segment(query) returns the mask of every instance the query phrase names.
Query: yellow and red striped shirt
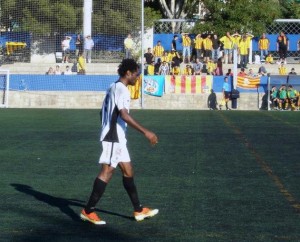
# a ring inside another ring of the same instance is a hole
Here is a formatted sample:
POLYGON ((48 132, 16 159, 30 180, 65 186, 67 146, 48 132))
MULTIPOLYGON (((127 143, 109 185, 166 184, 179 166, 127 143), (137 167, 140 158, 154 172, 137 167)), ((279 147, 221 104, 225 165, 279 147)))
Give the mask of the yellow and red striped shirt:
POLYGON ((160 45, 156 45, 153 49, 153 55, 156 57, 161 57, 162 56, 164 52, 164 48, 160 45))
POLYGON ((268 50, 269 48, 269 39, 265 38, 261 38, 258 43, 259 45, 259 49, 264 50, 268 50))

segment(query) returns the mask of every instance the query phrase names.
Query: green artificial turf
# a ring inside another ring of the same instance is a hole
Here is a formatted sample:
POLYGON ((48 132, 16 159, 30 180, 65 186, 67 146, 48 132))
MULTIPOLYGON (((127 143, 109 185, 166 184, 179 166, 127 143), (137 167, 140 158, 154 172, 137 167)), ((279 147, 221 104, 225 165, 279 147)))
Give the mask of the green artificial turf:
POLYGON ((80 221, 78 215, 89 197, 94 179, 99 169, 97 162, 100 153, 99 132, 99 110, 0 109, 0 200, 1 220, 0 227, 0 241, 300 241, 300 152, 299 146, 300 128, 299 124, 300 112, 251 112, 229 111, 164 111, 136 110, 130 111, 134 117, 159 136, 159 144, 152 148, 141 134, 129 127, 128 134, 128 146, 135 169, 135 178, 141 200, 144 205, 160 209, 160 213, 154 218, 138 223, 133 220, 131 204, 123 187, 121 173, 117 170, 98 206, 98 214, 108 222, 106 226, 99 227, 80 221))

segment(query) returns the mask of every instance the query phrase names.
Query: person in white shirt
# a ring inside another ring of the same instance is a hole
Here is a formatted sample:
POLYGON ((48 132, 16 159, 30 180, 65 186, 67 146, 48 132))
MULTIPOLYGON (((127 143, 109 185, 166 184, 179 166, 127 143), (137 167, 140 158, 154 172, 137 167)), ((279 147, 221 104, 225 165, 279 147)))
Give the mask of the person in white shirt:
POLYGON ((58 65, 56 65, 56 68, 54 72, 55 75, 61 75, 61 73, 60 66, 58 65))
POLYGON ((142 126, 129 114, 130 102, 130 93, 127 87, 129 85, 135 85, 139 75, 139 65, 132 59, 124 59, 118 68, 119 80, 111 84, 103 101, 101 114, 102 126, 100 138, 102 145, 102 153, 99 160, 101 168, 94 182, 93 189, 86 205, 81 212, 80 216, 82 220, 90 222, 97 225, 107 224, 95 212, 95 206, 99 201, 103 194, 107 185, 111 179, 116 168, 119 167, 123 176, 123 185, 130 199, 134 209, 134 217, 136 221, 140 221, 146 218, 155 216, 159 212, 158 209, 152 209, 141 206, 134 180, 134 176, 133 167, 127 147, 127 141, 126 136, 127 124, 141 133, 149 140, 151 145, 155 145, 159 142, 156 134, 142 126))
POLYGON ((94 42, 90 35, 86 36, 84 43, 84 48, 85 58, 87 63, 91 63, 91 58, 92 50, 94 46, 94 42))
POLYGON ((66 70, 62 73, 65 75, 72 75, 72 72, 69 66, 66 66, 66 70))
POLYGON ((68 63, 69 59, 70 51, 70 42, 72 38, 71 36, 65 36, 65 37, 61 44, 63 55, 63 63, 68 63))

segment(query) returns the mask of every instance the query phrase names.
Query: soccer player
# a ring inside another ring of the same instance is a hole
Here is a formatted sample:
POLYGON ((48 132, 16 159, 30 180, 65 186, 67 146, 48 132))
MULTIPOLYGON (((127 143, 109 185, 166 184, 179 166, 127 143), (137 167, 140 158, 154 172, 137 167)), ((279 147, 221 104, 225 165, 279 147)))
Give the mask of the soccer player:
POLYGON ((288 87, 287 94, 288 102, 291 106, 291 109, 293 112, 296 108, 298 94, 297 90, 294 89, 292 85, 289 85, 288 87))
POLYGON ((276 86, 273 86, 271 90, 271 99, 272 105, 274 110, 277 110, 278 108, 279 101, 278 94, 278 90, 276 86))
POLYGON ((102 127, 100 139, 103 150, 98 163, 102 164, 101 169, 94 182, 93 189, 89 199, 85 207, 80 214, 81 219, 97 225, 107 224, 94 212, 96 205, 102 196, 108 183, 111 179, 114 172, 117 166, 120 168, 123 175, 123 185, 129 196, 134 208, 134 217, 136 221, 141 221, 146 218, 154 216, 159 212, 158 209, 150 209, 142 206, 139 199, 133 176, 133 168, 127 148, 126 143, 126 130, 127 124, 142 133, 149 140, 151 145, 159 143, 156 134, 147 129, 140 124, 129 114, 130 100, 130 94, 127 85, 135 85, 137 79, 139 75, 139 66, 133 59, 124 59, 120 65, 118 71, 120 79, 111 85, 107 92, 103 103, 101 116, 102 118, 102 127))
POLYGON ((282 110, 282 106, 284 105, 284 110, 286 110, 288 105, 287 95, 286 86, 283 84, 279 89, 279 110, 282 110))

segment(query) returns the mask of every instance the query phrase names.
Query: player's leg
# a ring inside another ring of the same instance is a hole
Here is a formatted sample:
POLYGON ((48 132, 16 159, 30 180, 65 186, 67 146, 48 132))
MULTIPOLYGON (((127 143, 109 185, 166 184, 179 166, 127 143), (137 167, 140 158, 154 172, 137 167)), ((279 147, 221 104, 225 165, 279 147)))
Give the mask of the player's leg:
POLYGON ((115 168, 107 164, 102 164, 102 167, 99 173, 94 182, 92 191, 89 199, 85 207, 82 211, 80 215, 81 219, 91 222, 98 225, 105 224, 106 224, 106 222, 100 219, 94 211, 95 211, 95 207, 101 198, 105 190, 107 184, 110 180, 111 179, 114 172, 115 168))
POLYGON ((153 209, 147 208, 142 206, 139 200, 139 199, 136 186, 134 182, 134 177, 133 179, 134 173, 133 168, 131 162, 120 162, 119 165, 123 175, 123 184, 126 191, 129 196, 131 201, 134 208, 134 217, 137 221, 141 221, 145 219, 146 218, 155 216, 159 211, 158 209, 153 209))

